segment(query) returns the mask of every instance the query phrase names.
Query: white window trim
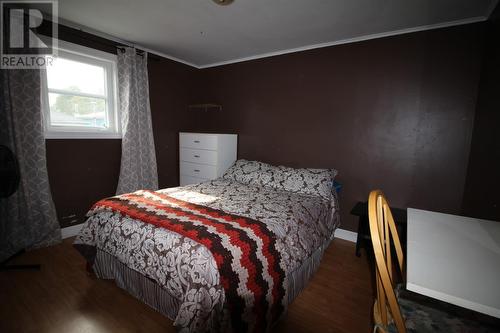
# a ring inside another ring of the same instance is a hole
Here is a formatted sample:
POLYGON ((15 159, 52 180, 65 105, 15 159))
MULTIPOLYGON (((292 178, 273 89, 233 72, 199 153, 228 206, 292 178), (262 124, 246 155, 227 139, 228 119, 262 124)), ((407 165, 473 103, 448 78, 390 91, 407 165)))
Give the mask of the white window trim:
MULTIPOLYGON (((91 128, 67 126, 52 126, 50 122, 50 108, 48 98, 49 92, 46 71, 42 71, 42 82, 41 86, 42 96, 42 103, 44 121, 45 139, 122 139, 120 116, 118 107, 117 88, 117 71, 116 64, 117 58, 115 54, 105 52, 60 40, 58 43, 58 53, 59 55, 72 60, 88 62, 88 58, 94 58, 97 64, 106 68, 107 106, 108 112, 112 112, 109 129, 99 130, 95 128, 91 128)), ((102 98, 103 97, 84 93, 77 93, 77 95, 102 98)), ((55 91, 55 89, 50 90, 55 91)))

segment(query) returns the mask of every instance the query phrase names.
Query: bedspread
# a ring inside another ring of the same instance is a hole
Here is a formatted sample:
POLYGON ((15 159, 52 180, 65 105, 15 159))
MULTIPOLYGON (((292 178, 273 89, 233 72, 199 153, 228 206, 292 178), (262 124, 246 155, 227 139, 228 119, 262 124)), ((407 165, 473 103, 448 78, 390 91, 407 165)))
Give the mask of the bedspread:
MULTIPOLYGON (((220 275, 211 252, 204 246, 180 234, 133 219, 111 211, 103 211, 90 216, 74 242, 84 255, 90 253, 97 248, 108 253, 130 268, 153 280, 182 303, 173 324, 181 331, 227 331, 231 328, 224 290, 220 282, 220 275)), ((281 257, 280 265, 286 274, 295 270, 319 247, 323 245, 332 235, 338 222, 338 213, 336 199, 329 202, 318 197, 294 194, 265 187, 250 186, 226 179, 218 179, 200 184, 157 191, 178 199, 261 221, 276 235, 276 247, 281 257)))

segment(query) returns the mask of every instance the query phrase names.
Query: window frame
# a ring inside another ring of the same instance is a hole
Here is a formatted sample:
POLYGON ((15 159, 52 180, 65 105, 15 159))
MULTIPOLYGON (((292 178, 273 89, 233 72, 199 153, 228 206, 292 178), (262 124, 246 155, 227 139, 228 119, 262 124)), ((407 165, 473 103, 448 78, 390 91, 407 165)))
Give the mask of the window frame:
MULTIPOLYGON (((122 139, 120 117, 120 113, 118 108, 117 87, 117 55, 71 43, 62 41, 58 41, 57 51, 59 56, 66 59, 105 68, 106 104, 107 109, 106 116, 109 123, 109 128, 103 129, 80 126, 52 126, 50 119, 49 93, 62 93, 68 95, 68 91, 48 88, 48 79, 46 70, 42 70, 42 112, 44 120, 44 133, 46 139, 122 139)), ((86 97, 103 98, 103 96, 80 92, 71 92, 71 95, 86 97)))

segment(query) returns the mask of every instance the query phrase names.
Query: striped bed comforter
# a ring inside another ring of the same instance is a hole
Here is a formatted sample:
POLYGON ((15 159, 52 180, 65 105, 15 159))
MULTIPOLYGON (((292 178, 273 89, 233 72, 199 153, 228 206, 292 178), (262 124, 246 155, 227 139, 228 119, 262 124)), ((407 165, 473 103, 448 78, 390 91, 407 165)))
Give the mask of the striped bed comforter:
MULTIPOLYGON (((337 204, 334 198, 330 203, 317 197, 300 195, 261 187, 255 187, 224 179, 218 179, 210 182, 154 192, 143 192, 121 197, 110 198, 107 206, 103 201, 89 212, 89 218, 75 241, 75 246, 91 261, 95 258, 95 254, 100 251, 115 259, 128 268, 150 279, 178 301, 179 306, 174 317, 174 325, 181 331, 235 331, 268 329, 275 319, 267 311, 264 319, 255 315, 262 311, 263 303, 249 312, 248 307, 235 312, 234 295, 228 287, 238 281, 227 281, 228 274, 221 267, 217 252, 210 248, 209 244, 180 230, 145 221, 139 214, 152 216, 151 221, 160 221, 151 214, 155 201, 171 209, 178 210, 183 215, 190 214, 211 218, 224 216, 230 220, 242 216, 247 221, 254 221, 268 232, 275 242, 273 248, 279 261, 279 270, 283 272, 277 285, 281 286, 284 294, 278 301, 285 308, 291 300, 288 277, 299 269, 315 251, 331 239, 338 220, 337 204), (110 208, 111 203, 137 206, 142 199, 141 213, 110 208)), ((238 285, 239 295, 248 306, 250 299, 254 300, 254 294, 238 285)), ((274 301, 267 297, 266 302, 270 301, 270 310, 274 301)), ((169 219, 175 218, 170 214, 169 219)))

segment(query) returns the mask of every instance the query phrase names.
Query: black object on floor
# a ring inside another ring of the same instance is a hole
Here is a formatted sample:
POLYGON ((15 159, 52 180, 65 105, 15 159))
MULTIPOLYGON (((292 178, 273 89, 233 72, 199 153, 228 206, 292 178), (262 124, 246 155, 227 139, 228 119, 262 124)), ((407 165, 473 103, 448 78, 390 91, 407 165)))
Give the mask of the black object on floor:
POLYGON ((23 264, 15 265, 17 264, 10 265, 7 263, 16 257, 26 252, 24 251, 26 250, 21 250, 0 264, 0 271, 4 271, 19 270, 37 271, 41 270, 41 265, 39 264, 23 264))
MULTIPOLYGON (((15 193, 19 187, 20 179, 20 173, 17 159, 11 149, 4 145, 0 145, 0 198, 7 198, 15 193)), ((41 265, 37 264, 13 265, 7 265, 10 260, 26 252, 25 250, 21 250, 6 260, 0 263, 0 271, 17 270, 41 270, 41 265)))
MULTIPOLYGON (((363 248, 370 253, 372 248, 369 226, 368 211, 368 202, 357 202, 355 206, 352 209, 350 213, 352 215, 358 216, 359 218, 356 246, 356 256, 360 257, 360 249, 363 248)), ((399 234, 404 252, 406 252, 406 237, 407 215, 407 210, 405 209, 396 208, 390 207, 399 234)))

